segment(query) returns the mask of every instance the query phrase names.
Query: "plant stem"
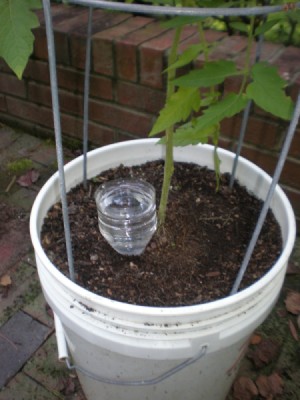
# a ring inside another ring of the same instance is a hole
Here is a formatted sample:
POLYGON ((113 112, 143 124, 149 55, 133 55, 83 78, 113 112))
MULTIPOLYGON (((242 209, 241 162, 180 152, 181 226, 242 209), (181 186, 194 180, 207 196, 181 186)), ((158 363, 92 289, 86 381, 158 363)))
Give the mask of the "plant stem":
MULTIPOLYGON (((174 171, 173 148, 173 140, 174 126, 170 126, 166 131, 166 139, 164 176, 158 214, 158 221, 159 227, 163 225, 165 221, 169 191, 172 176, 174 171)), ((177 51, 181 35, 182 27, 178 27, 175 31, 175 35, 169 55, 168 60, 168 66, 172 65, 176 61, 177 55, 177 51)), ((166 103, 175 91, 173 81, 176 75, 176 69, 170 69, 167 73, 167 84, 166 103)))

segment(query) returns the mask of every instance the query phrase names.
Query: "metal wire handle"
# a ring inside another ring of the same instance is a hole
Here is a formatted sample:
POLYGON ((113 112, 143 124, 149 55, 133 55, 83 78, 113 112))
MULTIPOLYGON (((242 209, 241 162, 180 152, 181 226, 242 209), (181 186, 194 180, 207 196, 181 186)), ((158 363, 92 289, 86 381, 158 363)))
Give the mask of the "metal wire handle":
POLYGON ((85 369, 75 364, 72 364, 70 360, 69 350, 67 344, 64 329, 62 324, 58 316, 54 312, 54 317, 56 337, 57 341, 58 353, 58 358, 61 360, 66 362, 67 367, 71 370, 76 370, 82 373, 88 377, 92 379, 103 383, 116 385, 123 386, 142 386, 158 384, 164 380, 177 373, 186 367, 198 361, 206 355, 208 348, 208 344, 203 344, 198 352, 192 357, 185 360, 174 367, 156 377, 147 379, 137 380, 121 380, 113 379, 97 375, 92 372, 85 369))
POLYGON ((105 377, 97 375, 77 365, 71 363, 69 357, 65 359, 67 367, 71 370, 77 370, 92 379, 103 383, 122 386, 141 386, 154 385, 159 383, 173 375, 177 373, 186 367, 196 362, 205 356, 209 345, 204 344, 201 348, 199 352, 193 357, 188 359, 167 371, 158 376, 154 378, 138 380, 118 380, 105 377))

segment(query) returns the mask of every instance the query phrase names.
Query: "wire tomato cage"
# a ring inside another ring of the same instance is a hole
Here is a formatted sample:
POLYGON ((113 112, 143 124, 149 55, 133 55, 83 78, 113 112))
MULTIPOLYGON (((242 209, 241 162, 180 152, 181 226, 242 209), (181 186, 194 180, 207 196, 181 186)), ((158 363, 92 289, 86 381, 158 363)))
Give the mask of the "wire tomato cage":
MULTIPOLYGON (((125 12, 136 14, 174 16, 201 17, 228 16, 261 16, 265 17, 269 14, 282 11, 296 10, 300 8, 300 2, 277 5, 251 7, 213 8, 199 8, 181 7, 114 2, 102 0, 68 0, 68 4, 78 5, 88 7, 88 12, 84 82, 83 115, 83 183, 86 188, 87 182, 88 123, 89 115, 89 102, 91 55, 92 22, 93 10, 98 9, 125 12)), ((61 201, 69 272, 69 278, 75 282, 74 263, 72 249, 65 180, 61 125, 56 66, 55 45, 50 0, 43 0, 43 4, 48 48, 50 78, 56 147, 61 201)), ((235 281, 231 290, 230 295, 237 293, 264 223, 274 192, 279 181, 300 116, 300 93, 299 91, 292 117, 283 142, 282 148, 280 152, 269 189, 243 260, 235 281)), ((252 102, 250 99, 244 111, 231 175, 230 186, 233 184, 249 118, 252 102)), ((256 51, 255 62, 259 61, 261 56, 263 40, 263 35, 260 35, 256 51)))

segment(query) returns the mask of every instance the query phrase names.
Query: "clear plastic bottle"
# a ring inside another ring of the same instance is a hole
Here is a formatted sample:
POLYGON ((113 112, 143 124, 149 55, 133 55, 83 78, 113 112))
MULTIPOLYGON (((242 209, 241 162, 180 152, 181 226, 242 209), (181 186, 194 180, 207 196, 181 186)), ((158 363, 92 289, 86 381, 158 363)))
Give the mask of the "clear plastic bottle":
POLYGON ((157 228, 156 203, 155 189, 151 184, 139 179, 119 179, 105 183, 98 188, 95 194, 95 198, 98 212, 98 219, 100 232, 110 245, 119 253, 125 255, 140 255, 144 250, 157 228))

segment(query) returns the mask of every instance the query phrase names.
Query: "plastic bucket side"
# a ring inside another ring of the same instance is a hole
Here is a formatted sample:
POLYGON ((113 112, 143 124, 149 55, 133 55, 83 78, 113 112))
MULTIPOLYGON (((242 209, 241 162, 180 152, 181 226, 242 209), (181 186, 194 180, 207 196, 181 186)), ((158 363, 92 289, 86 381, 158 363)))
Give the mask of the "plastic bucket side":
MULTIPOLYGON (((210 360, 222 358, 221 354, 227 354, 222 369, 223 382, 222 386, 225 394, 225 386, 232 380, 224 370, 239 356, 240 348, 254 329, 259 325, 269 312, 276 300, 284 278, 285 266, 293 241, 293 213, 285 197, 278 188, 272 208, 281 226, 285 244, 280 266, 275 266, 267 278, 231 298, 203 305, 172 309, 153 309, 148 307, 130 306, 93 295, 62 277, 36 244, 36 256, 41 282, 46 298, 63 323, 70 349, 75 361, 88 370, 92 367, 99 370, 99 365, 109 365, 113 376, 126 374, 125 379, 129 380, 153 376, 155 372, 174 367, 195 354, 205 345, 207 349, 205 357, 179 372, 181 377, 194 369, 197 373, 209 370, 210 360), (139 368, 131 370, 128 366, 129 360, 139 368), (230 349, 230 356, 226 353, 230 349)), ((123 146, 115 145, 89 153, 88 170, 89 178, 103 170, 122 163, 130 165, 163 157, 161 146, 153 146, 154 141, 145 140, 127 143, 123 146)), ((57 177, 46 186, 32 215, 32 236, 38 236, 47 209, 59 198, 57 177)), ((263 173, 257 176, 249 162, 243 161, 238 170, 238 177, 242 183, 250 176, 250 190, 259 192, 258 196, 264 198, 270 181, 269 177, 263 173)), ((176 150, 175 155, 176 160, 202 163, 212 167, 212 149, 207 146, 197 146, 176 150)), ((66 167, 66 178, 68 189, 81 181, 81 160, 76 159, 66 167)), ((150 392, 146 391, 145 397, 135 389, 134 393, 139 393, 137 398, 132 392, 128 395, 131 400, 140 399, 181 398, 173 391, 173 397, 152 397, 159 389, 153 384, 150 392)), ((207 376, 201 383, 202 393, 211 393, 206 399, 223 399, 220 391, 214 396, 214 385, 207 376)), ((222 159, 222 171, 228 172, 232 162, 232 155, 224 150, 221 155, 222 159)), ((92 380, 83 374, 81 378, 86 388, 93 387, 92 391, 99 391, 97 380, 92 380)), ((118 398, 117 393, 125 399, 116 387, 115 396, 103 397, 103 399, 118 398)), ((101 392, 107 384, 101 382, 101 392)), ((190 399, 199 399, 199 392, 197 397, 186 397, 190 399)), ((99 399, 91 394, 89 399, 99 399)))

